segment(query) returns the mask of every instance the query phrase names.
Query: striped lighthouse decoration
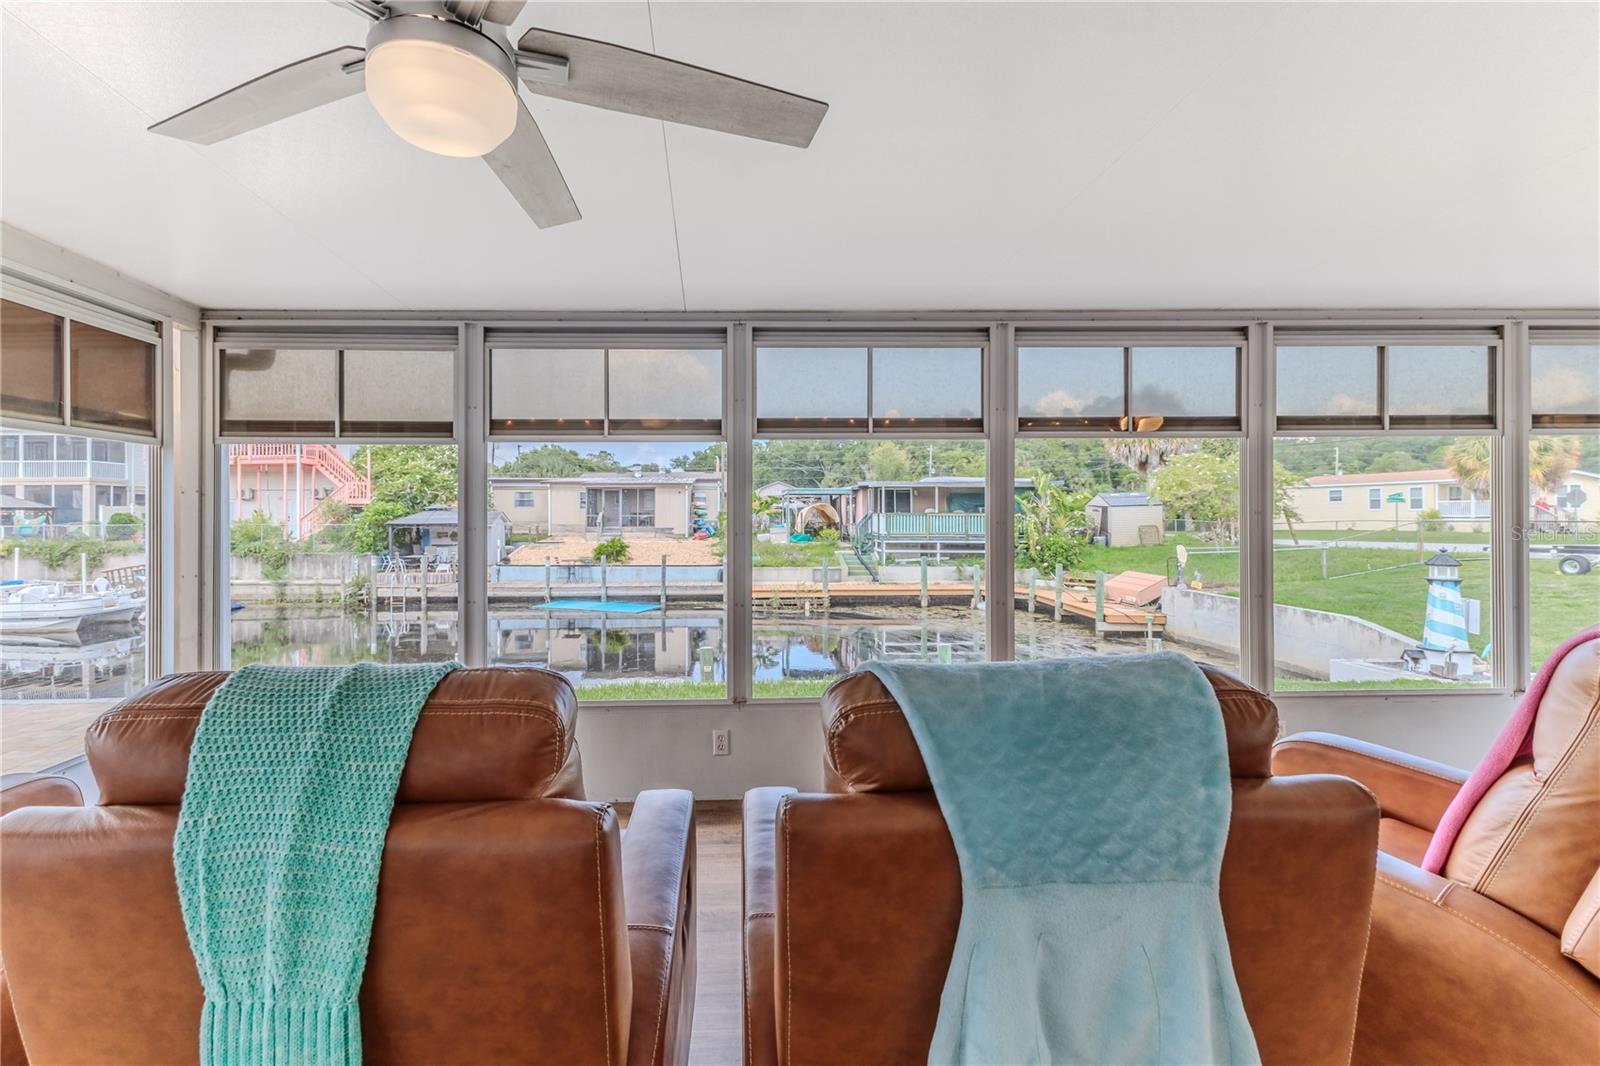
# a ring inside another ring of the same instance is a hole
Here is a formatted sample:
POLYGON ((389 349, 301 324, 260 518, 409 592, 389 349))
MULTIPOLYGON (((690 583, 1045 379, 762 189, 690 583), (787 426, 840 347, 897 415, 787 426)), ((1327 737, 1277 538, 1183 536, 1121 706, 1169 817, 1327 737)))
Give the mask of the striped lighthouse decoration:
MULTIPOLYGON (((1460 591, 1460 561, 1442 550, 1426 562, 1428 588, 1422 647, 1431 666, 1444 667, 1446 675, 1454 675, 1458 669, 1454 663, 1453 652, 1470 652, 1465 604, 1460 591)), ((1462 666, 1470 664, 1472 658, 1468 653, 1462 666)))

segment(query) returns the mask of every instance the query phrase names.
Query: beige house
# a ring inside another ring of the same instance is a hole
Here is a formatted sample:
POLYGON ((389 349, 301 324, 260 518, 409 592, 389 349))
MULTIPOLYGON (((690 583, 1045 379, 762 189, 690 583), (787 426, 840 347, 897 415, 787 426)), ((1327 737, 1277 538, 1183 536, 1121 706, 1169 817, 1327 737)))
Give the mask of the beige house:
POLYGON ((592 473, 562 478, 491 476, 489 482, 494 508, 507 516, 511 531, 550 534, 591 534, 599 536, 634 530, 689 536, 701 527, 713 529, 724 504, 720 475, 715 472, 592 473))
MULTIPOLYGON (((1477 499, 1457 482, 1450 469, 1438 469, 1314 476, 1289 490, 1293 509, 1299 514, 1295 524, 1312 529, 1374 529, 1395 523, 1397 507, 1400 523, 1415 523, 1423 511, 1437 511, 1441 519, 1463 530, 1487 526, 1491 508, 1487 499, 1477 499), (1398 503, 1390 498, 1399 495, 1398 503)), ((1275 521, 1280 528, 1286 525, 1281 517, 1275 521)))
POLYGON ((1533 504, 1533 516, 1534 521, 1583 522, 1600 522, 1600 472, 1572 470, 1566 476, 1559 492, 1537 492, 1533 504))

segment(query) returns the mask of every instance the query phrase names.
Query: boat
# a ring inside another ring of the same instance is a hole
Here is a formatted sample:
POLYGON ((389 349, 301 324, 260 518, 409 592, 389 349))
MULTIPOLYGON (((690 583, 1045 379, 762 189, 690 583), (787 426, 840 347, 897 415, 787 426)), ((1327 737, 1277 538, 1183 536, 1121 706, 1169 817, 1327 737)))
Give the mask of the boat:
POLYGON ((145 609, 144 595, 129 590, 103 587, 87 592, 69 593, 62 582, 36 582, 6 583, 0 587, 0 633, 7 635, 66 635, 76 633, 83 624, 107 624, 130 623, 145 609))

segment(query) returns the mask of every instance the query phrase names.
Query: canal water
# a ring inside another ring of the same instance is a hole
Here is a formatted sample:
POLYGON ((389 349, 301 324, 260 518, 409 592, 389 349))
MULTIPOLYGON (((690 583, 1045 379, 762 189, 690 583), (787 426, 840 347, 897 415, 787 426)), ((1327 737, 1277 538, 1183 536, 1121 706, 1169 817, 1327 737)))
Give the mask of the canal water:
MULTIPOLYGON (((539 666, 560 671, 577 685, 616 685, 618 696, 672 697, 662 686, 685 682, 725 682, 728 650, 722 612, 714 608, 621 615, 548 610, 521 605, 491 608, 488 633, 493 663, 539 666)), ((959 607, 875 607, 868 610, 758 616, 753 621, 752 659, 757 682, 819 682, 844 674, 875 658, 903 661, 972 662, 986 658, 985 612, 959 607)), ((454 611, 340 611, 336 606, 251 605, 234 613, 229 622, 233 665, 257 662, 296 665, 441 660, 459 656, 459 625, 454 611)), ((134 625, 86 632, 78 643, 3 643, 0 694, 6 701, 116 699, 130 695, 146 682, 145 632, 134 625)), ((1018 659, 1145 650, 1142 635, 1096 640, 1085 624, 1017 611, 1015 641, 1018 659)), ((1237 657, 1210 649, 1190 648, 1169 640, 1163 646, 1228 667, 1237 666, 1237 657)))

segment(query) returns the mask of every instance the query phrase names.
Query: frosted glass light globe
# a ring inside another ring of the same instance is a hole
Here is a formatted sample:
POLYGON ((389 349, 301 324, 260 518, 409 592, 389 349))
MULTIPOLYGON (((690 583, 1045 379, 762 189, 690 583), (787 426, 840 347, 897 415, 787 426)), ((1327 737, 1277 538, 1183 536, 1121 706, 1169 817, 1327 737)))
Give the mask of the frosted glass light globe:
POLYGON ((367 96, 380 116, 397 135, 417 147, 445 156, 474 157, 486 155, 509 137, 517 123, 519 103, 515 87, 499 69, 479 56, 440 41, 400 37, 380 42, 367 53, 364 72, 367 96))

